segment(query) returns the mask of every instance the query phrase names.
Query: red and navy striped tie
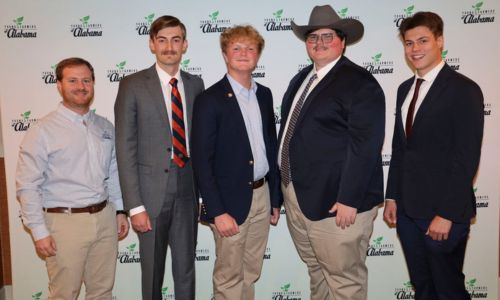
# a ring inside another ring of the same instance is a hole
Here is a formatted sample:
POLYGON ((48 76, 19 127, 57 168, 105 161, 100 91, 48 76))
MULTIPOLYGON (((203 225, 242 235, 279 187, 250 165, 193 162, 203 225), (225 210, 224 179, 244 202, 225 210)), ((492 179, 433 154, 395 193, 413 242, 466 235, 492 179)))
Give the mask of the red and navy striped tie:
POLYGON ((183 114, 183 110, 182 101, 177 85, 178 80, 176 78, 172 78, 169 83, 172 87, 171 92, 172 121, 172 140, 174 153, 173 158, 175 164, 181 168, 185 165, 189 158, 187 153, 185 128, 183 114))

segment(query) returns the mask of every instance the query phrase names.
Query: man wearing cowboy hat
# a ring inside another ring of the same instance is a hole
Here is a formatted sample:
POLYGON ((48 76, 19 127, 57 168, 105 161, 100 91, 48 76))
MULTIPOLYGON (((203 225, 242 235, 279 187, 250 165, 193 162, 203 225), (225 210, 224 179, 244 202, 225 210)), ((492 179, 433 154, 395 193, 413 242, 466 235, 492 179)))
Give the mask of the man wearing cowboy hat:
POLYGON ((343 56, 345 46, 357 42, 363 35, 364 27, 359 21, 351 19, 341 19, 330 5, 313 7, 308 25, 298 26, 292 21, 292 29, 296 36, 305 43, 307 52, 314 64, 301 70, 291 81, 282 101, 282 118, 284 122, 279 134, 279 160, 288 227, 299 255, 308 267, 310 278, 311 299, 345 299, 354 300, 367 298, 367 268, 365 264, 366 253, 378 206, 383 200, 383 178, 381 152, 384 138, 385 116, 385 98, 381 87, 370 73, 343 56))

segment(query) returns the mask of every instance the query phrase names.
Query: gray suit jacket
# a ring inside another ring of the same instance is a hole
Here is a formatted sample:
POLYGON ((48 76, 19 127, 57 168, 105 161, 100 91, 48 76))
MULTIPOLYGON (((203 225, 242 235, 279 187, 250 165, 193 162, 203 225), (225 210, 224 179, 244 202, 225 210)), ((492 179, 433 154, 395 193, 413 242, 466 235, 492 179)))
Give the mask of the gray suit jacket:
MULTIPOLYGON (((160 81, 154 65, 149 68, 123 78, 120 82, 115 106, 116 152, 121 186, 125 209, 127 210, 144 205, 150 217, 155 217, 159 214, 166 195, 166 190, 171 158, 172 144, 170 120, 167 111, 160 81)), ((181 77, 183 81, 187 114, 187 128, 190 133, 193 107, 195 97, 205 89, 202 79, 188 73, 181 71, 181 77)), ((194 185, 194 181, 187 184, 194 185)))

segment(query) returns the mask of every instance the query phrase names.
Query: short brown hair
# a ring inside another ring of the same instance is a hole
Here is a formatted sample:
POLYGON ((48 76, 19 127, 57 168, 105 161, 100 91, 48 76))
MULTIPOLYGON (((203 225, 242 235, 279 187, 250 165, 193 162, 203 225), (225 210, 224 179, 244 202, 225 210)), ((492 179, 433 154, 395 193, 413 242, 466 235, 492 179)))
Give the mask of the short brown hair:
POLYGON ((186 28, 184 24, 177 18, 173 16, 165 15, 164 16, 158 17, 151 25, 149 35, 151 40, 155 40, 154 39, 158 33, 160 31, 165 28, 171 27, 175 27, 179 26, 181 29, 183 35, 183 39, 186 39, 187 34, 186 33, 186 28))
POLYGON ((224 54, 230 42, 239 39, 248 39, 253 42, 257 43, 258 49, 258 53, 261 53, 265 45, 264 38, 260 34, 253 26, 249 25, 235 25, 235 26, 225 29, 220 36, 220 46, 224 54))
POLYGON ((57 81, 61 81, 63 78, 63 70, 68 67, 84 65, 88 67, 91 72, 93 82, 94 80, 95 82, 95 77, 94 70, 92 66, 87 60, 77 57, 73 57, 65 59, 64 59, 60 61, 57 65, 56 70, 56 77, 57 81))
POLYGON ((443 35, 443 29, 444 25, 441 17, 435 13, 431 12, 417 12, 416 14, 403 20, 399 28, 400 35, 404 40, 404 36, 407 31, 419 26, 424 26, 428 28, 433 34, 435 38, 439 37, 443 35))

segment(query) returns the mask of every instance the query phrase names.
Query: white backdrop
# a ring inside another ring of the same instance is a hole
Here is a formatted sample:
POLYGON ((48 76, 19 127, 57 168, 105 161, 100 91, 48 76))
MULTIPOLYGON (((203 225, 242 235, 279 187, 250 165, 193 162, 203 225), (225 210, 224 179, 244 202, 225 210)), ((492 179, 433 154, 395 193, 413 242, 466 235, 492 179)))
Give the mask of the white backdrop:
MULTIPOLYGON (((485 98, 485 129, 480 170, 475 184, 478 206, 478 216, 471 230, 464 269, 467 287, 473 298, 498 299, 499 181, 500 161, 497 156, 499 141, 497 129, 500 124, 495 107, 500 104, 499 69, 500 29, 495 10, 500 8, 500 1, 462 0, 402 0, 359 1, 339 0, 333 1, 265 0, 243 1, 196 1, 192 0, 176 1, 90 0, 85 2, 65 0, 2 0, 0 4, 0 88, 1 116, 5 150, 12 256, 14 299, 31 299, 42 300, 47 298, 47 280, 44 262, 36 256, 30 236, 23 228, 19 216, 19 205, 15 197, 14 177, 18 148, 26 129, 39 118, 55 108, 60 99, 56 91, 54 69, 57 62, 66 57, 79 56, 92 62, 96 73, 96 98, 92 108, 113 121, 113 107, 119 80, 124 76, 154 64, 154 56, 149 53, 147 29, 151 21, 160 15, 169 14, 179 17, 187 26, 189 47, 182 63, 183 70, 202 76, 207 87, 219 80, 226 72, 218 43, 219 33, 223 28, 236 24, 249 23, 256 27, 266 39, 266 45, 254 76, 257 81, 270 87, 273 92, 276 113, 279 114, 281 99, 290 79, 297 71, 310 63, 303 44, 290 31, 290 20, 306 25, 313 5, 330 3, 343 17, 360 19, 365 25, 365 35, 361 42, 347 48, 346 56, 371 71, 383 87, 386 97, 386 139, 382 155, 386 172, 390 157, 397 85, 412 74, 404 59, 402 46, 397 35, 397 27, 401 19, 419 10, 431 10, 441 14, 445 23, 445 45, 443 56, 452 67, 476 81, 482 88, 485 98)), ((262 276, 256 287, 256 299, 309 299, 307 270, 297 255, 288 233, 283 215, 278 226, 271 230, 262 276)), ((367 261, 369 268, 369 300, 410 299, 414 297, 395 230, 387 227, 379 210, 367 261)), ((140 299, 140 273, 137 235, 132 232, 120 243, 114 299, 140 299)), ((200 224, 197 255, 197 299, 212 299, 211 274, 215 256, 213 238, 209 228, 200 224)), ((164 285, 164 299, 175 299, 171 276, 168 270, 164 285)))

